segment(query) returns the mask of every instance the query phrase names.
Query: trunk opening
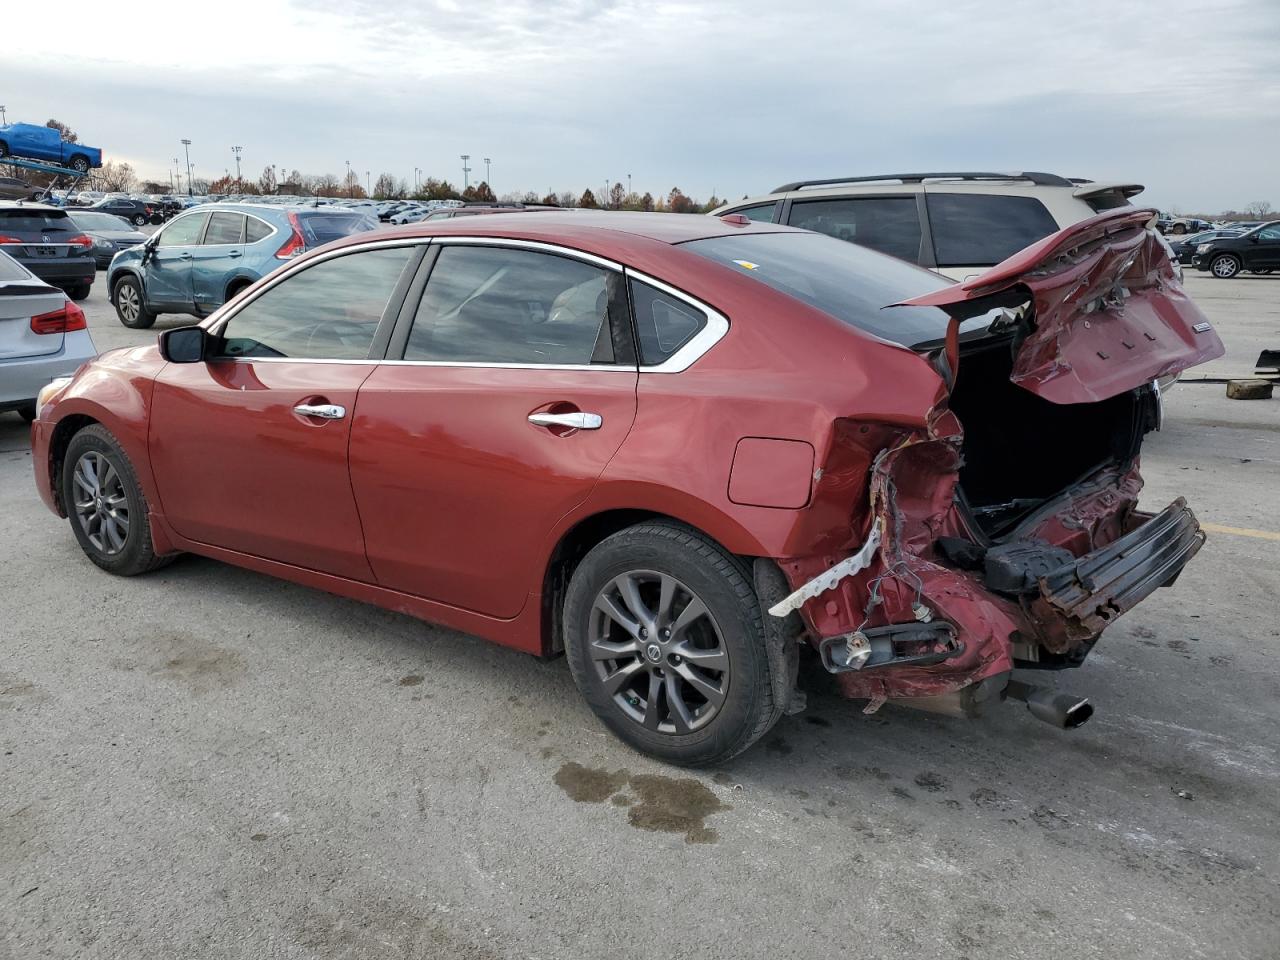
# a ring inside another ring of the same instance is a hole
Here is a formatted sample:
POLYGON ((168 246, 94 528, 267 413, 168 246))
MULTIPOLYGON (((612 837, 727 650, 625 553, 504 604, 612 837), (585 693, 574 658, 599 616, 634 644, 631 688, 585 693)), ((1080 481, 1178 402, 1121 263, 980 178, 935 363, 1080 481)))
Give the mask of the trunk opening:
POLYGON ((1011 381, 1016 341, 1010 336, 968 342, 962 347, 957 379, 948 404, 963 427, 963 465, 959 472, 960 492, 968 511, 984 536, 994 538, 1044 502, 1107 465, 1117 465, 1124 474, 1139 453, 1143 435, 1157 425, 1158 401, 1153 388, 1146 385, 1098 402, 1059 404, 1043 399, 1011 381))

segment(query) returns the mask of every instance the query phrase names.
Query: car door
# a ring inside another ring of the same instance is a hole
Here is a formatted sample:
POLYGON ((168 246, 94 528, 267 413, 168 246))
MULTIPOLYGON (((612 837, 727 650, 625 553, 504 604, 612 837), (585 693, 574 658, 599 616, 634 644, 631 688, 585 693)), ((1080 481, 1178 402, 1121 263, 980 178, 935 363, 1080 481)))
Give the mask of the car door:
POLYGON ((180 312, 191 312, 194 308, 191 269, 192 259, 209 216, 206 211, 176 218, 158 233, 144 268, 144 286, 147 300, 150 308, 180 312))
POLYGON ((167 365, 156 379, 150 423, 150 456, 163 514, 176 532, 189 540, 355 580, 372 581, 348 471, 348 446, 357 391, 385 349, 390 322, 399 302, 423 248, 402 243, 332 254, 283 273, 211 330, 217 345, 207 362, 167 365))
POLYGON ((224 302, 227 280, 238 264, 244 252, 245 215, 239 212, 215 211, 211 213, 201 244, 193 249, 192 277, 194 297, 197 309, 202 312, 210 312, 224 302))
POLYGON ((1250 245, 1252 249, 1246 250, 1246 264, 1249 269, 1263 269, 1272 270, 1280 268, 1280 225, 1274 225, 1260 229, 1256 235, 1256 241, 1250 245))
POLYGON ((617 267, 571 251, 494 243, 434 244, 428 280, 419 301, 411 294, 392 339, 389 360, 378 367, 360 389, 351 441, 351 473, 371 566, 380 585, 500 618, 514 618, 541 584, 544 545, 558 519, 585 499, 632 426, 636 408, 637 373, 622 276, 617 267))

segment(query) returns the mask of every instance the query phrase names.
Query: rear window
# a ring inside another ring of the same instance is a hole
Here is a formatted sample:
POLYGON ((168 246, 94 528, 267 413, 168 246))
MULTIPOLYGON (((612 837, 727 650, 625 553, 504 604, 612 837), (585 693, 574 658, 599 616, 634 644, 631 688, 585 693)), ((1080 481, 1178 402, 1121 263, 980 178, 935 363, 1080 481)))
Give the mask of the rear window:
POLYGON ((72 228, 66 214, 60 211, 39 211, 20 209, 0 210, 0 230, 8 230, 19 232, 64 231, 72 228))
POLYGON ((916 198, 912 195, 896 197, 873 197, 793 202, 789 216, 789 225, 812 230, 912 262, 920 262, 921 227, 916 198))
POLYGON ((927 193, 926 200, 937 265, 941 267, 990 266, 1000 262, 1029 245, 1057 231, 1059 226, 1041 202, 1033 197, 946 193, 927 193))
POLYGON ((308 247, 317 246, 356 233, 377 228, 378 221, 369 215, 356 213, 325 213, 303 212, 296 215, 306 243, 308 247))
POLYGON ((877 337, 910 346, 935 341, 944 336, 949 317, 935 307, 893 307, 887 306, 949 285, 944 278, 907 262, 828 237, 803 233, 775 233, 718 237, 684 243, 682 247, 722 264, 877 337))

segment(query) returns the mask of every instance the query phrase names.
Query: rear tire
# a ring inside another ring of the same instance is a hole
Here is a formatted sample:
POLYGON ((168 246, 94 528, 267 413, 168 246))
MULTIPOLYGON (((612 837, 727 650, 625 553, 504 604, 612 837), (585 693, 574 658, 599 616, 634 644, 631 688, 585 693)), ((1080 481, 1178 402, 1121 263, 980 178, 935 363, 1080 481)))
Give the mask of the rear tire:
POLYGON ((82 155, 77 155, 72 157, 69 165, 71 169, 83 174, 87 172, 90 167, 88 158, 82 155))
POLYGON ((134 225, 139 227, 144 225, 148 222, 148 218, 142 214, 135 214, 131 219, 131 221, 134 225))
POLYGON ((1222 279, 1229 279, 1234 277, 1241 271, 1241 262, 1235 257, 1225 253, 1214 258, 1210 264, 1210 272, 1216 277, 1222 279))
POLYGON ((147 310, 141 287, 136 278, 132 276, 125 276, 118 281, 114 289, 112 298, 115 306, 118 318, 123 325, 132 329, 146 329, 154 326, 156 314, 147 310))
POLYGON ((18 407, 16 411, 28 424, 35 420, 37 413, 36 404, 34 402, 18 407))
POLYGON ((696 766, 721 764, 750 747, 779 720, 783 705, 777 701, 759 602, 750 578, 737 559, 698 532, 672 523, 652 522, 631 527, 605 539, 588 553, 572 575, 564 606, 565 646, 575 684, 597 717, 619 738, 639 751, 677 765, 696 766))
POLYGON ((90 295, 91 291, 91 285, 80 285, 69 289, 68 294, 73 301, 82 301, 90 295))
POLYGON ((75 536, 86 556, 100 568, 119 576, 134 576, 166 565, 172 558, 156 556, 153 549, 147 503, 131 463, 113 435, 101 424, 93 424, 75 434, 68 445, 63 461, 60 480, 62 498, 75 536))

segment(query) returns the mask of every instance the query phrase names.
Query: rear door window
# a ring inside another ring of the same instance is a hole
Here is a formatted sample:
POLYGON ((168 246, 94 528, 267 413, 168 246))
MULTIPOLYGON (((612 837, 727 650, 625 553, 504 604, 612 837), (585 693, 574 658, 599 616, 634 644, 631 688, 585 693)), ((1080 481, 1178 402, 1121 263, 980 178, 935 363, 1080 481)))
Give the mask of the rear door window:
POLYGON ((414 318, 404 356, 404 360, 523 365, 614 363, 615 355, 610 329, 607 273, 601 268, 562 256, 510 248, 454 245, 442 248, 414 318))
POLYGON ((916 198, 912 195, 896 197, 874 197, 792 202, 789 225, 819 232, 915 263, 920 261, 921 229, 916 198))
POLYGON ((203 245, 228 245, 241 243, 244 229, 244 214, 221 212, 212 213, 203 241, 203 245))
POLYGON ((1057 231, 1057 223, 1038 199, 1031 197, 952 193, 926 193, 926 200, 937 265, 941 267, 989 266, 1000 262, 1029 245, 1057 231))
POLYGON ((753 221, 760 222, 772 222, 777 206, 777 202, 765 204, 739 209, 731 212, 736 214, 740 214, 753 221))

